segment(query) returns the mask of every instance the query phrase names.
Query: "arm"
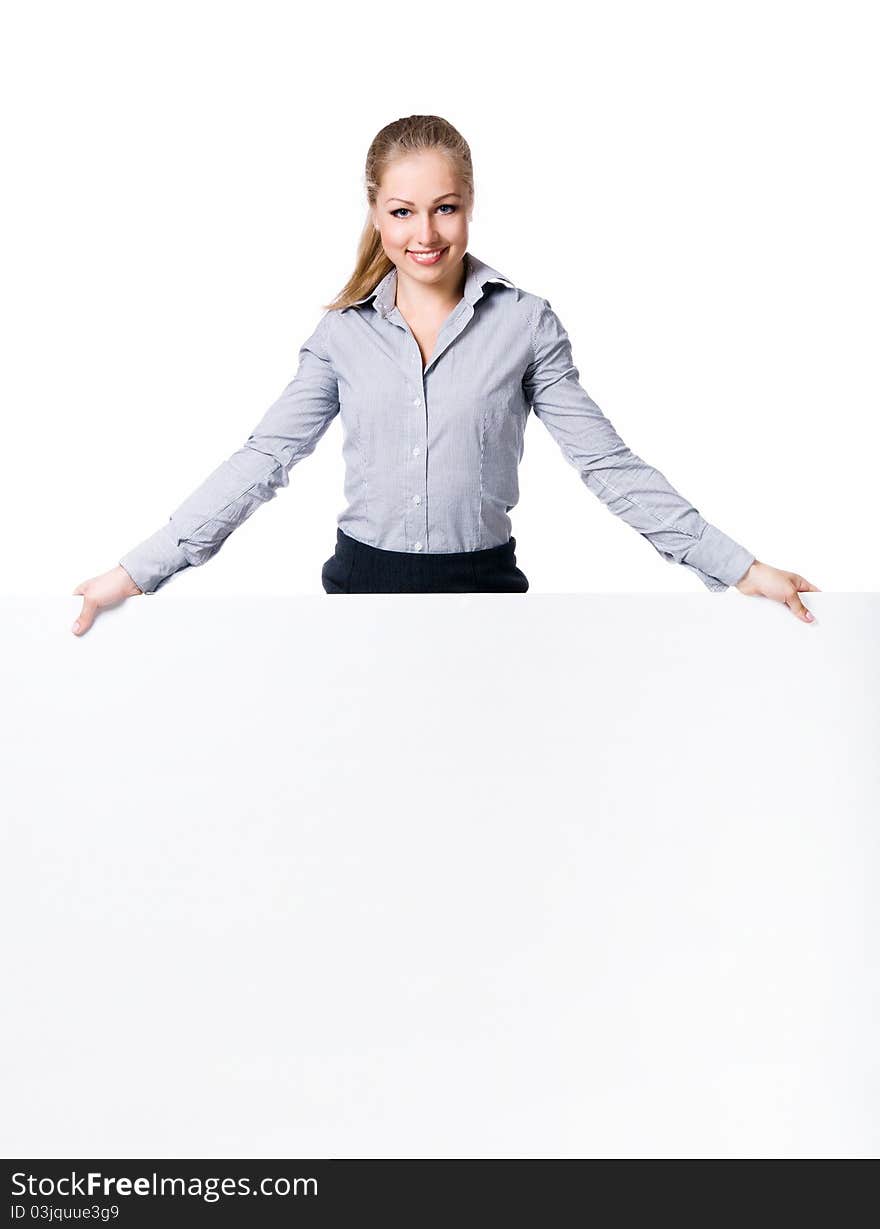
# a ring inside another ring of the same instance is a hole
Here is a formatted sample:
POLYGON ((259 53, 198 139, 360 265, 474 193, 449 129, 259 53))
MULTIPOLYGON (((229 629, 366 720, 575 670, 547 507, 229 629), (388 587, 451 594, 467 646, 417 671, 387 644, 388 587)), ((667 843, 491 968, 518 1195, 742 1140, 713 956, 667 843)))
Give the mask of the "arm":
POLYGON ((243 446, 220 465, 172 514, 167 523, 118 561, 141 591, 154 594, 173 574, 189 566, 199 566, 217 553, 227 537, 261 504, 273 498, 279 488, 287 485, 290 468, 312 452, 339 410, 337 379, 326 346, 330 312, 326 312, 309 338, 300 346, 298 371, 254 429, 243 446))
POLYGON ((567 460, 578 470, 584 483, 613 512, 635 528, 667 561, 679 563, 693 570, 711 591, 722 591, 744 578, 756 556, 705 520, 694 506, 673 488, 663 474, 629 449, 580 383, 567 332, 546 298, 538 300, 531 323, 533 357, 523 379, 523 389, 535 413, 555 438, 567 460))

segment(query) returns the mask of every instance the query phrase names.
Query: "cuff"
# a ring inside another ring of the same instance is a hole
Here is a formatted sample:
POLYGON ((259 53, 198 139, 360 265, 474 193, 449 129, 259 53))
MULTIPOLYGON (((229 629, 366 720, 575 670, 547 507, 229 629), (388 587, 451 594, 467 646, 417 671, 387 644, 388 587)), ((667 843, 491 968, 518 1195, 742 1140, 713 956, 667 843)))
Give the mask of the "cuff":
POLYGON ((742 579, 756 557, 743 546, 708 522, 698 542, 687 551, 682 563, 698 573, 706 586, 714 591, 722 591, 742 579))
POLYGON ((190 565, 180 548, 169 522, 117 561, 121 565, 144 594, 156 592, 173 574, 190 565))

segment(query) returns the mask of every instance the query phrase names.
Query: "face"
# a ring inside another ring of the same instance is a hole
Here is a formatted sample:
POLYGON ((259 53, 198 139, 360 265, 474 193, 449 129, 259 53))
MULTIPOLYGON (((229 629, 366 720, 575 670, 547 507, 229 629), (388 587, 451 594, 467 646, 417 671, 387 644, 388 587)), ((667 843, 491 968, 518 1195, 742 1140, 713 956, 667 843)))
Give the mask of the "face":
POLYGON ((419 285, 451 293, 460 280, 462 259, 467 248, 469 214, 466 187, 454 172, 448 160, 435 151, 424 151, 394 163, 388 168, 381 182, 372 214, 374 224, 379 231, 384 251, 397 267, 399 280, 406 277, 414 290, 419 285), (439 257, 425 262, 415 258, 413 252, 426 252, 432 249, 443 249, 439 257))

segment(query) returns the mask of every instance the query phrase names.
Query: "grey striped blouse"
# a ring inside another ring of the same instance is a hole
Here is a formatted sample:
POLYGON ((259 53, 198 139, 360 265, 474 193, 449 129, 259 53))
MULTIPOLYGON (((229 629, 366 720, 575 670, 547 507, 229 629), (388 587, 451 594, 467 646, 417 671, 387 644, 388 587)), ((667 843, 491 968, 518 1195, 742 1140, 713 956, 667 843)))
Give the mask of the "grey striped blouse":
POLYGON ((299 350, 297 373, 239 449, 219 465, 171 515, 167 523, 118 561, 146 594, 157 591, 174 573, 210 560, 233 530, 288 482, 290 468, 310 454, 338 412, 342 417, 345 504, 336 521, 348 536, 380 549, 435 553, 471 551, 507 543, 512 530, 509 512, 518 503, 518 471, 529 408, 544 423, 587 487, 613 512, 637 530, 665 560, 691 568, 711 591, 722 591, 742 578, 756 556, 708 522, 658 471, 629 449, 581 385, 567 333, 548 300, 527 292, 467 251, 464 295, 444 322, 428 362, 424 365, 417 341, 395 304, 397 267, 391 269, 370 294, 345 309, 326 311, 299 350))

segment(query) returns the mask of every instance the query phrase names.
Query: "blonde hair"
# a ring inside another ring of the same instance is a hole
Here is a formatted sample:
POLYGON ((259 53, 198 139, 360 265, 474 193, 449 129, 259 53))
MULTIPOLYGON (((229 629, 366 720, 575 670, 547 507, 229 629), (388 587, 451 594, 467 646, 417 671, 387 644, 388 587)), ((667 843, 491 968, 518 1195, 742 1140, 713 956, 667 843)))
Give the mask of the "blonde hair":
POLYGON ((367 153, 365 169, 365 185, 368 204, 368 214, 358 244, 355 268, 344 287, 332 302, 322 306, 327 310, 339 310, 368 295, 394 265, 382 247, 380 234, 374 225, 369 211, 375 206, 380 183, 388 167, 398 159, 426 150, 434 150, 446 157, 464 185, 468 206, 472 208, 474 189, 471 156, 467 142, 448 120, 436 115, 414 115, 398 119, 382 128, 373 139, 367 153))

